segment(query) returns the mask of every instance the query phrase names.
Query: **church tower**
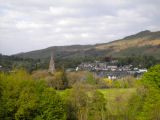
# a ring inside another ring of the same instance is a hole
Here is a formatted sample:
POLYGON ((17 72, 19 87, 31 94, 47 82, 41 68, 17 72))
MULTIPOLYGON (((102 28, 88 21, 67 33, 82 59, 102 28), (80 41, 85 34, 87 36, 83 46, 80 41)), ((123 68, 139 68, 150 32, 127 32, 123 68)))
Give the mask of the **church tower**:
POLYGON ((56 72, 55 65, 53 57, 53 54, 51 54, 51 57, 49 65, 49 72, 53 74, 56 72))

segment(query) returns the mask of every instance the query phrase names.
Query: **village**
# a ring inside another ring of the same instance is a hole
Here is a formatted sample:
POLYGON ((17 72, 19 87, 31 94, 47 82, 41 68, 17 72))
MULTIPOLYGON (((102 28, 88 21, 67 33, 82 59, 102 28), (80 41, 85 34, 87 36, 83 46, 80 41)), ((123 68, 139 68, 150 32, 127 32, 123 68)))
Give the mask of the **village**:
POLYGON ((76 71, 83 70, 87 70, 102 77, 107 77, 107 78, 112 80, 119 79, 123 79, 127 76, 131 76, 137 78, 141 78, 143 73, 148 71, 146 70, 148 69, 144 68, 133 67, 133 65, 129 64, 131 65, 118 66, 115 64, 119 61, 117 60, 111 60, 113 61, 105 62, 96 61, 92 63, 91 62, 81 63, 78 67, 77 65, 76 71))

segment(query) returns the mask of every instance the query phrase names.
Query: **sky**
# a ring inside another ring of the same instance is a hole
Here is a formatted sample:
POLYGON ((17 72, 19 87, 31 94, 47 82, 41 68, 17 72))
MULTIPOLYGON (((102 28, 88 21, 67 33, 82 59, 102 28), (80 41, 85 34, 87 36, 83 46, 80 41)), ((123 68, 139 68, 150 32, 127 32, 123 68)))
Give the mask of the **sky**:
POLYGON ((126 36, 131 35, 144 30, 156 31, 160 31, 160 15, 159 11, 160 5, 160 0, 0 0, 0 53, 8 55, 35 50, 42 49, 53 46, 58 46, 80 44, 87 44, 106 43, 115 40, 120 39, 126 36))

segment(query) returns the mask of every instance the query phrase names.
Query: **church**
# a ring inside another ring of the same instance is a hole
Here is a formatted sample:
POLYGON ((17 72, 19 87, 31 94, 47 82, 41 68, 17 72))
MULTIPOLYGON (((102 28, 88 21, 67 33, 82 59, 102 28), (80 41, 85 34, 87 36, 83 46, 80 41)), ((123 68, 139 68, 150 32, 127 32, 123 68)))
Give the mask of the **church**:
POLYGON ((53 54, 51 54, 51 56, 49 66, 49 72, 53 74, 56 72, 54 59, 53 58, 53 54))

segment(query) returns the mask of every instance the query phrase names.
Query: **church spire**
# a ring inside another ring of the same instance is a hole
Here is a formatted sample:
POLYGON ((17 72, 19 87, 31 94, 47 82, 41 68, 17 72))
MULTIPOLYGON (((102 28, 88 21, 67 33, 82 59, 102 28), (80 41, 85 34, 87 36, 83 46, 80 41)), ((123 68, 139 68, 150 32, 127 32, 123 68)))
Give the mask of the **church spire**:
POLYGON ((51 53, 51 57, 49 67, 49 72, 53 74, 56 72, 55 67, 55 65, 53 57, 53 53, 51 53))

